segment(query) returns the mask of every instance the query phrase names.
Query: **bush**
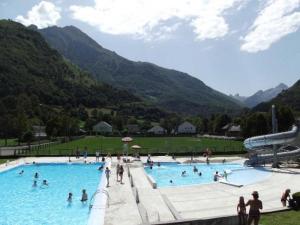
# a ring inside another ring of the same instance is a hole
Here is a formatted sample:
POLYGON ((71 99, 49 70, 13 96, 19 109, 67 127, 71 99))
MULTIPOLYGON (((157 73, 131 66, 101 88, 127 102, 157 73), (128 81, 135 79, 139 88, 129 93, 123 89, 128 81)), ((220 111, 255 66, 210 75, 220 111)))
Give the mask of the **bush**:
POLYGON ((296 207, 299 208, 300 206, 300 192, 297 192, 292 195, 293 199, 296 203, 296 207))

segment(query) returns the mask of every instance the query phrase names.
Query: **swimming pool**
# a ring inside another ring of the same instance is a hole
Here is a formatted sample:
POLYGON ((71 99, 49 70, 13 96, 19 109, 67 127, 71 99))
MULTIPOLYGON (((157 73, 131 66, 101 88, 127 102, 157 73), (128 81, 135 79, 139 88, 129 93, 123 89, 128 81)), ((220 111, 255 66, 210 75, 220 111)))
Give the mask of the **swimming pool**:
POLYGON ((147 174, 151 176, 155 181, 157 183, 157 187, 166 187, 190 185, 206 184, 213 183, 213 176, 217 170, 222 175, 226 170, 228 173, 228 182, 233 183, 239 185, 244 185, 254 183, 265 179, 272 174, 262 169, 251 169, 247 168, 240 164, 230 163, 212 163, 208 165, 203 163, 191 164, 165 163, 161 163, 161 166, 154 165, 152 169, 148 166, 145 166, 145 170, 147 174), (193 168, 195 165, 198 170, 198 173, 193 172, 193 168), (182 171, 186 171, 186 175, 182 176, 182 171), (199 176, 199 172, 203 173, 199 176))
POLYGON ((89 217, 89 201, 85 205, 80 201, 81 197, 82 189, 86 189, 89 199, 90 199, 98 186, 102 173, 96 169, 102 164, 98 163, 96 164, 46 164, 24 165, 0 173, 0 225, 87 225, 89 217), (37 183, 37 187, 32 187, 35 172, 39 172, 39 177, 37 183), (73 192, 73 200, 71 204, 67 203, 68 192, 73 192), (45 178, 49 183, 49 187, 42 187, 41 184, 45 178), (24 174, 18 175, 21 170, 24 170, 24 174))

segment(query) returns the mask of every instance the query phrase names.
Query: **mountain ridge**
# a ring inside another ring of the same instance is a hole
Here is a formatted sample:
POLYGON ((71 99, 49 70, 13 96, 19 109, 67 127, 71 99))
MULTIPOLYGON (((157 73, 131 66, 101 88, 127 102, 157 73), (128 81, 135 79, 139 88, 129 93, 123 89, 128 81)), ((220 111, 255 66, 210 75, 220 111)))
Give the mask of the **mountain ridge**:
POLYGON ((246 106, 250 108, 252 108, 259 104, 263 102, 268 102, 279 94, 284 90, 288 89, 288 87, 286 84, 282 83, 280 83, 280 84, 273 88, 270 88, 266 90, 259 90, 252 95, 248 97, 244 96, 240 96, 239 94, 231 95, 229 96, 241 102, 246 106))
POLYGON ((185 73, 170 69, 166 69, 154 64, 146 62, 135 62, 118 55, 114 52, 106 49, 77 28, 73 26, 68 26, 63 28, 57 27, 48 27, 39 31, 53 48, 59 51, 62 55, 81 68, 90 72, 97 79, 119 88, 123 88, 141 97, 154 104, 167 110, 178 112, 184 114, 199 114, 207 116, 213 113, 224 113, 233 114, 241 110, 241 105, 226 95, 215 90, 207 86, 200 80, 185 73))

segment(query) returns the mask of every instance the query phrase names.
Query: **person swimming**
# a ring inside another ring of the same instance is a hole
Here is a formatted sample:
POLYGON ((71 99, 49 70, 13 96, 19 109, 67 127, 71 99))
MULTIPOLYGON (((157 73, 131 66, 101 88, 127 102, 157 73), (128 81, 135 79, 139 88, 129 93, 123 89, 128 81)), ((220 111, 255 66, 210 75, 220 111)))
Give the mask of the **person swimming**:
POLYGON ((36 172, 34 176, 35 179, 38 179, 39 178, 39 174, 36 172))
POLYGON ((193 167, 193 172, 196 173, 198 172, 198 170, 196 166, 193 167))
POLYGON ((49 184, 47 180, 43 180, 42 185, 43 186, 48 186, 49 184))
POLYGON ((200 176, 202 176, 202 173, 200 172, 197 174, 200 176))
POLYGON ((25 170, 21 170, 19 173, 19 175, 23 175, 24 171, 25 170))
POLYGON ((159 168, 161 166, 160 162, 158 162, 157 165, 159 168))
POLYGON ((88 196, 85 189, 83 189, 82 192, 82 196, 81 201, 82 203, 86 203, 88 199, 88 196))
POLYGON ((187 175, 186 171, 182 171, 181 176, 186 176, 187 175))
POLYGON ((173 184, 173 180, 170 180, 169 183, 173 184))
POLYGON ((38 181, 34 180, 32 187, 37 187, 37 182, 38 181))
POLYGON ((97 169, 100 171, 102 171, 104 168, 104 166, 102 165, 97 169))

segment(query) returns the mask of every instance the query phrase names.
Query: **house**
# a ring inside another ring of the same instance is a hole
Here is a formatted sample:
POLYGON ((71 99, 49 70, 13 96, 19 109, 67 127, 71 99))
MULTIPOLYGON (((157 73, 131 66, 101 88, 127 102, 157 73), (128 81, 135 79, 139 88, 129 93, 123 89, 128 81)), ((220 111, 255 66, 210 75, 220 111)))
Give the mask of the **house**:
POLYGON ((153 127, 146 132, 149 133, 157 135, 162 135, 168 133, 165 131, 167 130, 162 127, 158 125, 157 125, 153 127))
POLYGON ((240 137, 242 136, 241 132, 242 132, 241 126, 240 125, 228 124, 226 125, 221 129, 224 131, 224 135, 230 137, 240 137))
POLYGON ((35 138, 41 138, 39 139, 45 138, 47 137, 46 130, 45 132, 46 128, 45 126, 34 125, 36 126, 32 126, 33 134, 35 138))
POLYGON ((93 132, 100 133, 112 133, 112 126, 106 122, 104 121, 102 121, 93 126, 93 132))
POLYGON ((232 137, 240 137, 242 136, 241 132, 242 130, 240 125, 233 125, 228 129, 227 134, 227 136, 232 137))
POLYGON ((186 121, 187 122, 184 122, 178 126, 177 131, 178 134, 195 134, 196 132, 196 127, 192 124, 191 123, 186 121))
POLYGON ((140 133, 140 129, 138 125, 136 124, 129 124, 125 127, 127 128, 127 132, 131 134, 135 134, 140 133))

